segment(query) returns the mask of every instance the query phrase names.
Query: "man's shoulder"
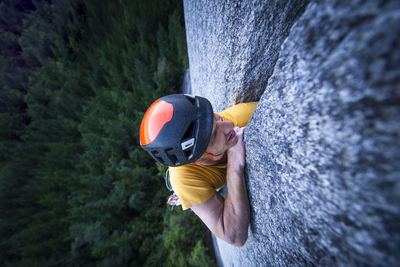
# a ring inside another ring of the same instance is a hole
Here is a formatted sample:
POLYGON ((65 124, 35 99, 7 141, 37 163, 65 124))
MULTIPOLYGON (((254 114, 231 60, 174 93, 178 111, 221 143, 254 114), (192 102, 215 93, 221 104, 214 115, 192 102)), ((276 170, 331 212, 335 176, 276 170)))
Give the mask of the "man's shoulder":
POLYGON ((228 120, 234 122, 235 126, 242 127, 246 126, 252 115, 252 114, 258 103, 259 102, 251 102, 247 103, 240 103, 233 106, 227 109, 223 110, 220 114, 224 120, 228 120))
POLYGON ((202 164, 197 164, 191 163, 193 164, 188 164, 180 166, 174 167, 169 167, 170 173, 176 174, 199 173, 206 171, 218 169, 222 169, 226 168, 226 164, 219 164, 210 166, 200 165, 202 164))
POLYGON ((183 178, 187 179, 191 179, 195 178, 200 175, 201 169, 205 166, 198 166, 198 164, 186 164, 188 165, 184 165, 175 167, 169 167, 169 172, 171 179, 171 183, 172 181, 179 182, 184 182, 183 178))
POLYGON ((169 171, 171 182, 178 183, 184 183, 189 180, 196 180, 200 179, 203 180, 210 176, 214 176, 222 172, 226 169, 226 164, 219 164, 211 166, 206 166, 199 164, 189 164, 176 167, 169 167, 169 171))

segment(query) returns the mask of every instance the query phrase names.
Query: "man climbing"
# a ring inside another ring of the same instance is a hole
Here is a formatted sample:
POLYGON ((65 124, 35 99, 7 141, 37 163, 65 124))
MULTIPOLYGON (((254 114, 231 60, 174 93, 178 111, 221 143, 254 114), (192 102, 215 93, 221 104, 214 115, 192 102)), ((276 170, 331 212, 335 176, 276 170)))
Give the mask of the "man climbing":
POLYGON ((244 176, 245 154, 245 149, 243 141, 243 133, 249 119, 258 102, 244 103, 238 104, 220 113, 214 113, 210 102, 203 97, 178 94, 163 97, 155 101, 148 109, 143 118, 140 129, 140 145, 156 160, 169 166, 170 183, 184 210, 191 208, 216 236, 235 246, 243 246, 247 239, 249 219, 249 203, 244 176), (225 200, 217 191, 226 185, 227 192, 225 200))

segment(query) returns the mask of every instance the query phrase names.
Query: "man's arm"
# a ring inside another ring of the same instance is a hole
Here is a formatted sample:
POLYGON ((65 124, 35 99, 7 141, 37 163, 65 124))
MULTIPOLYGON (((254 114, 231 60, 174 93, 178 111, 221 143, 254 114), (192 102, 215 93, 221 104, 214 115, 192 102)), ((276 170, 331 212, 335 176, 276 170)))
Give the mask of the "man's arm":
POLYGON ((227 194, 225 199, 217 193, 208 200, 200 204, 193 206, 192 209, 216 236, 235 246, 243 246, 247 239, 248 234, 249 214, 249 204, 244 176, 245 153, 243 139, 243 128, 235 130, 238 137, 238 143, 228 150, 227 177, 227 194))

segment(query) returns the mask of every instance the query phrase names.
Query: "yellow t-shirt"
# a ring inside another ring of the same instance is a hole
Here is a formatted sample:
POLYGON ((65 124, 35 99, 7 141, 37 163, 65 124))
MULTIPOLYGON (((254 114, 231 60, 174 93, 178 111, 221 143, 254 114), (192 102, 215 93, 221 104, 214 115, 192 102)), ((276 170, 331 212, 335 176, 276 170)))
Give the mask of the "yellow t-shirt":
MULTIPOLYGON (((190 208, 195 205, 199 204, 206 201, 214 195, 216 191, 223 187, 226 183, 226 164, 219 164, 211 166, 204 166, 200 164, 189 164, 177 167, 169 167, 170 182, 175 193, 181 201, 183 210, 190 208)), ((233 122, 235 126, 242 127, 246 126, 258 102, 252 102, 248 103, 240 103, 219 113, 224 120, 228 120, 233 122)))

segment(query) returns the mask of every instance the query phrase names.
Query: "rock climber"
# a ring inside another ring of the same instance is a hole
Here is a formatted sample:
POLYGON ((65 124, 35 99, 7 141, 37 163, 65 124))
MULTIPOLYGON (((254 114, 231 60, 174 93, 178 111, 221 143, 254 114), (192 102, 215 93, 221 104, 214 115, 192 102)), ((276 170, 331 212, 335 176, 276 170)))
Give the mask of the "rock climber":
POLYGON ((191 209, 217 237, 235 246, 243 246, 247 240, 250 210, 244 174, 245 158, 245 148, 243 140, 243 134, 246 126, 258 102, 242 103, 233 106, 219 113, 213 111, 210 101, 203 97, 180 94, 175 94, 163 97, 155 101, 147 110, 142 120, 140 130, 140 141, 141 147, 160 163, 170 166, 168 171, 170 184, 174 192, 175 202, 182 205, 183 210, 191 209), (226 197, 221 196, 217 191, 226 186, 226 197))

